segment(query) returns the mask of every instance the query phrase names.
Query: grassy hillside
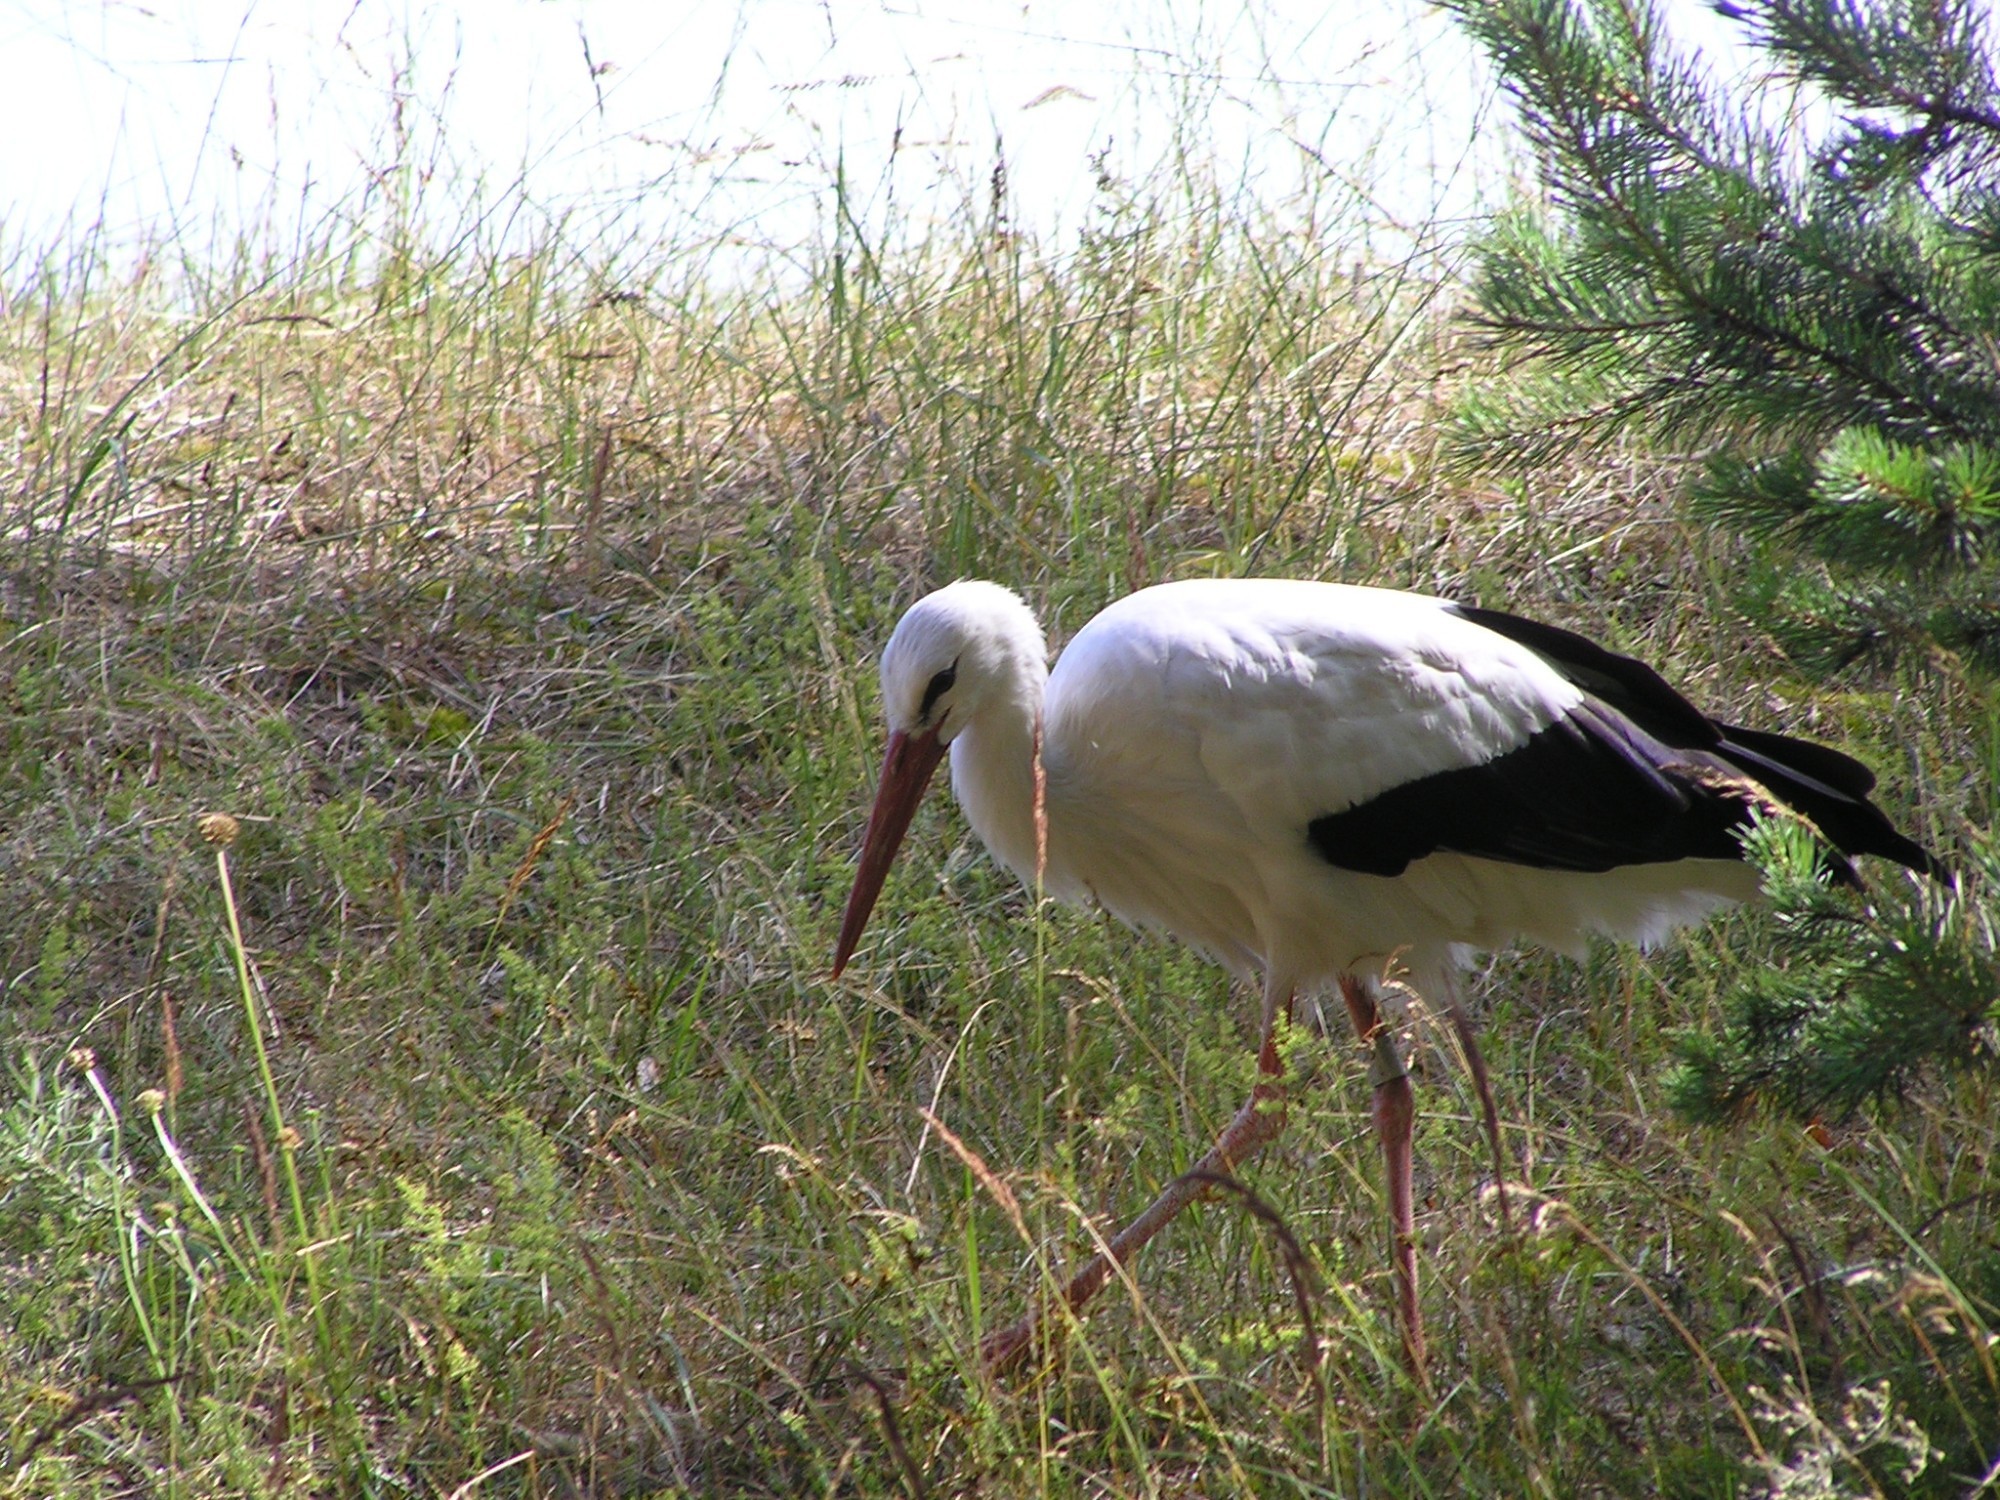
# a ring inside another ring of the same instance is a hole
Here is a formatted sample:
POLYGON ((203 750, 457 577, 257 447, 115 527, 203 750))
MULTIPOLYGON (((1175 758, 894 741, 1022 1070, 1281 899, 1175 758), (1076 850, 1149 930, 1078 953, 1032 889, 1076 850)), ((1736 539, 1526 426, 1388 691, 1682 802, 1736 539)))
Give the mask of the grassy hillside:
POLYGON ((1122 205, 1062 256, 974 216, 913 248, 867 246, 844 224, 767 281, 727 290, 674 260, 643 276, 545 254, 311 251, 276 268, 16 271, 0 320, 5 540, 0 545, 0 890, 0 1405, 5 1494, 1591 1495, 1895 1494, 1919 1433, 1940 1452, 1913 1487, 1970 1494, 2000 1440, 1994 1354, 2000 1103, 1988 1078, 1813 1136, 1767 1119, 1696 1133, 1664 1112, 1668 1044, 1765 945, 1754 916, 1726 917, 1666 951, 1498 957, 1475 985, 1525 1231, 1502 1236, 1462 1069, 1420 1012, 1419 1219, 1438 1391, 1419 1393, 1400 1366, 1363 1066, 1339 1025, 1298 1055, 1315 1080, 1247 1181, 1303 1248, 1321 1360, 1314 1371, 1280 1235, 1230 1201, 1193 1212, 1144 1257, 1141 1296, 1109 1295, 1043 1376, 988 1381, 974 1344, 1194 1157, 1246 1091, 1255 1003, 1190 954, 1030 900, 989 863, 945 797, 924 810, 862 954, 837 986, 825 972, 880 745, 871 654, 917 591, 968 572, 1019 586, 1062 639, 1108 599, 1166 577, 1264 572, 1413 586, 1540 614, 1648 656, 1713 710, 1838 741, 1879 768, 1898 818, 1947 844, 1990 793, 1955 776, 1993 727, 1934 684, 1867 683, 1816 694, 1718 601, 1733 566, 1672 517, 1669 458, 1613 453, 1560 476, 1446 475, 1437 434, 1476 360, 1453 329, 1449 282, 1363 252, 1312 216, 1258 217, 1193 193, 1168 206, 1122 205))

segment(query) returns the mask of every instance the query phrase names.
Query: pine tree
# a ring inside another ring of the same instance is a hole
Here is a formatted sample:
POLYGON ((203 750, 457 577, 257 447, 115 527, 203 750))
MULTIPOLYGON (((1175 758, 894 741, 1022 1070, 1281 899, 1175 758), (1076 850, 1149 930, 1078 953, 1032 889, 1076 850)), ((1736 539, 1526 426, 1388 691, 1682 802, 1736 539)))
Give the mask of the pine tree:
POLYGON ((1672 53, 1653 5, 1592 0, 1455 0, 1454 8, 1497 63, 1539 159, 1557 215, 1516 215, 1485 248, 1477 290, 1485 324, 1501 343, 1536 360, 1536 376, 1472 419, 1473 441, 1488 450, 1540 458, 1627 427, 1714 446, 1696 503, 1713 520, 1790 542, 1815 562, 1775 604, 1795 653, 1828 668, 1891 652, 1943 649, 2000 670, 2000 86, 1980 0, 1747 0, 1726 9, 1798 86, 1793 121, 1832 114, 1816 147, 1723 92, 1701 67, 1672 53))
MULTIPOLYGON (((1445 0, 1494 61, 1535 151, 1549 203, 1508 217, 1481 248, 1477 317, 1499 347, 1523 358, 1504 387, 1465 413, 1464 445, 1476 457, 1538 462, 1626 431, 1703 451, 1706 463, 1688 498, 1696 514, 1746 536, 1784 563, 1763 570, 1741 602, 1803 668, 1823 673, 1925 668, 1990 687, 2000 668, 2000 83, 1984 0, 1719 0, 1788 89, 1740 99, 1668 42, 1662 10, 1648 0, 1445 0)), ((1899 883, 1868 906, 1828 887, 1767 839, 1759 846, 1778 919, 1793 936, 1782 969, 1739 986, 1724 1036, 1691 1039, 1676 1093, 1690 1114, 1716 1116, 1763 1097, 1808 1115, 1902 1088, 1928 1061, 1962 1066, 1989 1057, 2000 1004, 1991 854, 1967 853, 1963 887, 1949 895, 1899 883)))

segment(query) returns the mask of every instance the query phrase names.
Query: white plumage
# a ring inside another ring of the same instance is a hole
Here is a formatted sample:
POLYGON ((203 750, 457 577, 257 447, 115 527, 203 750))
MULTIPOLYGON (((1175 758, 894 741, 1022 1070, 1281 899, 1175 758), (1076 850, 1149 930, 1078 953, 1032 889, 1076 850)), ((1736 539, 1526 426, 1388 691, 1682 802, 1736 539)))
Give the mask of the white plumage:
MULTIPOLYGON (((1050 674, 1041 627, 1018 596, 990 582, 959 581, 917 602, 898 625, 880 660, 891 745, 836 957, 836 975, 851 956, 925 782, 948 749, 956 798, 989 850, 1026 882, 1070 903, 1097 903, 1132 925, 1171 933, 1264 987, 1266 1070, 1276 1074, 1272 1029, 1298 989, 1339 982, 1356 1024, 1377 1046, 1378 1120, 1402 1193, 1397 1230, 1406 1333, 1420 1362, 1408 1204, 1408 1109, 1382 1092, 1408 1089, 1392 1045, 1376 1023, 1370 981, 1396 965, 1435 998, 1448 998, 1451 975, 1471 954, 1526 938, 1574 954, 1593 932, 1647 942, 1756 890, 1732 835, 1757 810, 1791 809, 1817 822, 1841 851, 1881 853, 1917 868, 1936 867, 1867 801, 1870 774, 1837 751, 1707 721, 1645 666, 1553 628, 1409 593, 1324 583, 1240 579, 1174 583, 1144 590, 1106 608, 1073 638, 1050 674), (1044 823, 1037 825, 1037 734, 1044 823)), ((1276 1082, 1264 1086, 1204 1165, 1228 1169, 1272 1135, 1276 1082)), ((1096 1289, 1109 1265, 1072 1283, 1072 1306, 1096 1289)), ((1115 1249, 1122 1260, 1159 1225, 1115 1249)))

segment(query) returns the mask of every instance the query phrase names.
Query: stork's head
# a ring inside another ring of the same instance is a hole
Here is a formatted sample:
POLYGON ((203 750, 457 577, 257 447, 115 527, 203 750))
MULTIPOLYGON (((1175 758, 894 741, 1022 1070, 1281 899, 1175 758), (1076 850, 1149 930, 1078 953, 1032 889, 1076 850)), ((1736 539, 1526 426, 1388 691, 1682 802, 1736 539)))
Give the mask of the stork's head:
POLYGON ((940 745, 948 745, 995 695, 1010 692, 1026 676, 1037 681, 1047 654, 1042 633, 1031 611, 1016 594, 996 584, 964 579, 931 593, 907 610, 882 653, 880 668, 883 700, 891 734, 913 737, 934 733, 940 745))
POLYGON ((1011 591, 989 582, 962 580, 926 596, 904 614, 883 652, 880 667, 883 700, 890 731, 885 762, 837 948, 833 972, 838 977, 856 945, 919 801, 949 744, 992 703, 1039 687, 1047 658, 1042 630, 1024 602, 1011 591))

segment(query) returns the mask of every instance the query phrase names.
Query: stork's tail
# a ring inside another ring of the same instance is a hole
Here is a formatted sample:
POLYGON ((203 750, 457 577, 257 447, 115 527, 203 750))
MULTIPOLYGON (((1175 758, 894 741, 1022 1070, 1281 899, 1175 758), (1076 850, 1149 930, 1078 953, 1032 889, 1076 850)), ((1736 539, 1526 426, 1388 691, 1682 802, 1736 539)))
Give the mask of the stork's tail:
MULTIPOLYGON (((1924 847, 1898 830, 1870 797, 1877 780, 1863 763, 1823 745, 1774 733, 1721 724, 1722 740, 1711 752, 1761 783, 1772 795, 1808 819, 1843 856, 1872 853, 1947 884, 1953 879, 1950 870, 1924 847)), ((1853 880, 1851 868, 1843 876, 1853 880)))

